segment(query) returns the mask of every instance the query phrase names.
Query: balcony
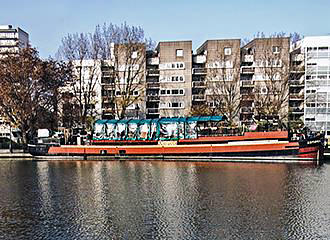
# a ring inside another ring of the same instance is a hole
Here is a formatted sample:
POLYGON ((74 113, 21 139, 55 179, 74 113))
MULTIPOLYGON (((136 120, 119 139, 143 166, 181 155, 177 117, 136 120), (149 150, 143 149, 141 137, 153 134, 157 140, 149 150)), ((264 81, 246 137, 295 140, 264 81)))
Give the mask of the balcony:
POLYGON ((147 72, 147 76, 159 76, 159 72, 160 74, 159 69, 148 69, 147 72))
POLYGON ((203 75, 207 74, 207 69, 205 68, 193 68, 192 70, 192 74, 199 75, 203 75))
POLYGON ((157 57, 151 57, 153 58, 148 58, 147 61, 147 65, 159 65, 159 58, 157 57))
POLYGON ((252 114, 253 112, 253 108, 251 107, 242 107, 241 109, 241 113, 246 114, 252 114))
POLYGON ((195 101, 206 101, 205 95, 201 94, 197 94, 199 95, 192 95, 192 100, 195 101))
POLYGON ((255 68, 254 67, 250 67, 245 66, 241 67, 241 74, 254 74, 255 72, 255 68))
POLYGON ((147 113, 150 114, 159 114, 159 108, 147 108, 147 113))
POLYGON ((289 110, 292 114, 304 114, 304 109, 297 107, 290 107, 289 110))
POLYGON ((297 62, 302 62, 304 59, 304 55, 302 54, 296 54, 292 57, 292 61, 297 62))
POLYGON ((289 80, 289 83, 290 87, 304 87, 304 81, 302 80, 289 80))
POLYGON ((102 73, 102 77, 109 78, 113 78, 115 76, 113 72, 111 71, 103 71, 102 73))
POLYGON ((244 55, 243 60, 243 62, 249 63, 253 63, 254 59, 254 56, 252 55, 244 55))
POLYGON ((158 95, 149 95, 151 96, 147 96, 147 101, 151 102, 158 101, 160 100, 160 96, 158 95))
POLYGON ((102 96, 103 103, 110 103, 114 102, 114 97, 108 96, 102 96))
POLYGON ((244 101, 253 101, 254 100, 254 96, 251 94, 253 93, 249 94, 241 94, 241 100, 244 101))
POLYGON ((156 89, 160 88, 160 83, 158 82, 147 82, 147 88, 150 89, 156 89))
POLYGON ((200 64, 206 63, 206 56, 204 55, 196 55, 194 56, 193 57, 193 63, 200 64))
POLYGON ((291 94, 290 92, 289 97, 289 99, 292 100, 304 100, 304 94, 291 94))
POLYGON ((102 90, 111 90, 115 89, 115 86, 117 86, 113 83, 104 83, 103 81, 102 86, 102 90))
POLYGON ((193 84, 193 88, 205 88, 206 86, 206 82, 204 81, 194 81, 192 82, 193 84))
POLYGON ((253 80, 243 80, 245 81, 241 81, 241 87, 254 87, 254 85, 255 85, 253 80))

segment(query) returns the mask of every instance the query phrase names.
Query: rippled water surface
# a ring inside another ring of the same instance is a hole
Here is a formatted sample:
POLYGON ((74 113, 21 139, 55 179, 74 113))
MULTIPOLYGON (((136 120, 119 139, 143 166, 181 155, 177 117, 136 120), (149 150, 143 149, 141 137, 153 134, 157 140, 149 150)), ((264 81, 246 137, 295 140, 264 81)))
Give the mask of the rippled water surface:
POLYGON ((326 164, 319 167, 281 164, 238 164, 220 163, 208 164, 161 162, 4 162, 0 163, 0 239, 330 239, 330 165, 326 164))

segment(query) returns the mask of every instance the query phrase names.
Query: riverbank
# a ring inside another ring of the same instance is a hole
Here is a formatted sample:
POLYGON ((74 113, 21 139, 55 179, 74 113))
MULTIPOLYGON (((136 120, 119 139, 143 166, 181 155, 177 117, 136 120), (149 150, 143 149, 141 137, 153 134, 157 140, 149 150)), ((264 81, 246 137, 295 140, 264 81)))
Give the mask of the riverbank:
POLYGON ((33 156, 29 153, 24 153, 23 150, 13 150, 13 152, 11 152, 7 149, 0 149, 0 161, 3 160, 19 161, 24 160, 35 160, 33 156))

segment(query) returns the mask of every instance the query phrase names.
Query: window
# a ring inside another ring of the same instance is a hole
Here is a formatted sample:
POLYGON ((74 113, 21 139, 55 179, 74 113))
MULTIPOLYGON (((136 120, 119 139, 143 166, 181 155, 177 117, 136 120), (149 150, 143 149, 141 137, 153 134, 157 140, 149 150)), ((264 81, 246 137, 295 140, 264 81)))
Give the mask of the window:
POLYGON ((138 96, 139 94, 139 92, 138 91, 134 91, 133 94, 134 96, 138 96))
POLYGON ((328 49, 328 47, 319 47, 319 51, 327 51, 328 49))
POLYGON ((172 92, 173 95, 178 95, 179 94, 179 90, 177 89, 173 89, 172 92))
POLYGON ((278 53, 280 52, 280 47, 278 46, 273 46, 272 49, 273 53, 277 54, 278 53))
POLYGON ((176 56, 179 57, 183 57, 183 49, 177 49, 176 52, 176 56))
POLYGON ((160 91, 160 95, 167 95, 165 96, 172 95, 184 95, 184 89, 161 89, 160 91))
POLYGON ((232 49, 228 47, 224 48, 224 54, 227 55, 231 55, 232 53, 232 49))
POLYGON ((179 107, 179 103, 177 102, 173 102, 172 105, 173 108, 178 108, 179 107))
POLYGON ((136 59, 138 55, 138 52, 137 51, 133 51, 131 57, 132 59, 136 59))
POLYGON ((116 96, 120 96, 121 95, 120 91, 116 91, 116 96))

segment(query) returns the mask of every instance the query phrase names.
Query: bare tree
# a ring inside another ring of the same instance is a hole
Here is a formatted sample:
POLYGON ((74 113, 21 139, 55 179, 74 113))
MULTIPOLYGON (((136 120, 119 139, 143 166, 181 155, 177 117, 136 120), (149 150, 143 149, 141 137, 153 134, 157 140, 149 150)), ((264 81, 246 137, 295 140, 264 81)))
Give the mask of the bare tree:
POLYGON ((80 123, 85 124, 87 117, 95 117, 95 112, 91 111, 90 107, 95 101, 95 95, 102 78, 102 90, 103 100, 107 100, 107 110, 113 117, 120 118, 126 117, 128 109, 137 107, 138 102, 142 100, 145 87, 144 81, 146 52, 146 48, 152 47, 154 43, 149 39, 145 38, 143 29, 140 27, 130 26, 125 23, 119 26, 112 24, 104 24, 101 28, 98 24, 92 34, 70 34, 62 40, 62 45, 59 50, 59 56, 63 56, 69 60, 75 62, 79 61, 76 68, 77 80, 73 83, 74 89, 74 95, 77 100, 79 107, 80 123), (108 75, 101 78, 102 70, 103 66, 106 70, 108 75), (83 68, 84 62, 87 63, 90 59, 88 68, 83 68))
POLYGON ((23 142, 27 144, 27 134, 40 127, 54 128, 56 124, 57 103, 59 98, 58 89, 66 81, 71 78, 71 72, 69 66, 62 62, 58 62, 51 60, 44 61, 40 59, 36 50, 32 48, 27 48, 22 50, 17 54, 8 56, 0 59, 0 79, 1 83, 0 94, 0 112, 5 116, 12 126, 18 127, 21 131, 23 136, 23 142))
POLYGON ((69 127, 78 126, 89 127, 96 115, 95 105, 97 102, 96 95, 96 91, 99 86, 100 89, 100 63, 99 59, 102 54, 101 48, 102 44, 98 26, 94 34, 85 34, 83 33, 69 34, 62 39, 62 44, 58 51, 58 56, 70 62, 74 73, 75 79, 67 84, 64 88, 60 89, 68 96, 64 99, 68 102, 62 102, 62 108, 65 107, 70 109, 62 109, 62 113, 68 111, 75 112, 79 115, 75 118, 79 121, 71 123, 69 127), (71 99, 67 98, 71 95, 71 99), (77 111, 73 111, 76 107, 77 111))
POLYGON ((289 93, 289 78, 290 74, 289 51, 289 38, 283 38, 283 33, 273 35, 269 38, 262 39, 262 42, 257 46, 256 53, 258 74, 263 79, 256 84, 254 99, 256 115, 260 117, 265 116, 277 116, 281 122, 287 120, 289 93))
POLYGON ((114 99, 115 116, 120 119, 125 117, 127 113, 127 109, 131 106, 141 101, 144 95, 145 87, 145 78, 146 50, 148 43, 144 36, 144 30, 140 27, 129 26, 126 24, 122 24, 121 26, 114 29, 113 36, 114 43, 112 52, 113 54, 112 58, 114 63, 114 81, 113 81, 116 93, 118 93, 114 99))
POLYGON ((239 40, 215 40, 208 43, 206 48, 212 48, 212 51, 207 51, 207 61, 206 68, 207 70, 205 79, 206 83, 206 91, 207 103, 200 106, 194 106, 192 110, 192 114, 203 115, 226 115, 229 125, 236 125, 238 122, 238 115, 240 108, 240 44, 239 40))
POLYGON ((217 50, 217 61, 213 63, 211 67, 209 65, 207 76, 206 76, 208 92, 210 93, 208 97, 213 105, 213 115, 215 114, 226 115, 229 125, 234 125, 238 123, 238 116, 240 108, 240 49, 236 48, 232 45, 227 44, 225 48, 232 49, 230 54, 226 55, 223 47, 217 50))

